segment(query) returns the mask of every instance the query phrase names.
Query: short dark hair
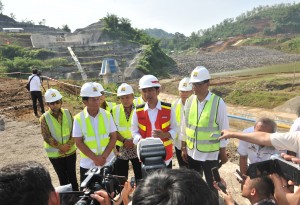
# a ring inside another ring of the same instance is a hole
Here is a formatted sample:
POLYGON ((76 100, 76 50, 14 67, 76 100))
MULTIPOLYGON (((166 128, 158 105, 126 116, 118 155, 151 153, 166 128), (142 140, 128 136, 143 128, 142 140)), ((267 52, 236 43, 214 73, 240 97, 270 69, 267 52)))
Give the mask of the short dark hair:
POLYGON ((90 98, 88 97, 82 97, 82 101, 86 100, 86 101, 90 98))
POLYGON ((271 179, 266 176, 261 176, 263 177, 259 177, 252 179, 253 188, 255 188, 257 193, 262 199, 269 198, 274 194, 274 185, 271 179))
POLYGON ((38 73, 38 69, 36 68, 32 68, 32 72, 33 74, 37 74, 38 73))
POLYGON ((169 204, 176 205, 212 205, 216 204, 212 193, 206 182, 202 178, 199 173, 193 170, 192 169, 181 169, 162 169, 154 172, 147 176, 147 178, 141 181, 138 185, 133 195, 132 203, 135 205, 165 205, 169 204))
POLYGON ((10 204, 19 205, 27 204, 36 205, 47 205, 51 191, 54 191, 54 187, 53 187, 49 173, 44 166, 37 162, 33 161, 29 161, 27 162, 20 162, 22 163, 8 165, 0 169, 0 200, 2 205, 12 205, 10 204))

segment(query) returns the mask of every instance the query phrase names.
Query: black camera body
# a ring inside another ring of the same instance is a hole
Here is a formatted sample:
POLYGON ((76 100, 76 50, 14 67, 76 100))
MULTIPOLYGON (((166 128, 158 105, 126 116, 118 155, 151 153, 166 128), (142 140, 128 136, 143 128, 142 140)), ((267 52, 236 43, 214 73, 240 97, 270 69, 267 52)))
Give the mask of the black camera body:
POLYGON ((89 170, 85 175, 87 175, 86 179, 82 182, 80 187, 84 189, 84 193, 80 200, 75 204, 78 205, 83 205, 89 204, 91 205, 98 204, 100 203, 90 197, 90 195, 97 191, 101 189, 105 190, 110 194, 114 192, 114 194, 118 194, 121 192, 120 187, 120 182, 119 182, 117 177, 111 174, 113 170, 113 165, 108 165, 110 166, 105 166, 101 168, 96 167, 89 170))
POLYGON ((140 140, 140 141, 137 147, 137 151, 140 159, 142 163, 142 177, 144 178, 149 174, 154 171, 159 169, 166 168, 166 164, 165 164, 164 160, 166 156, 166 151, 162 141, 158 138, 147 138, 140 140))
POLYGON ((256 177, 270 175, 268 174, 276 173, 281 176, 285 178, 287 180, 291 180, 297 184, 295 185, 300 185, 300 165, 294 163, 290 161, 287 161, 276 154, 277 155, 272 155, 269 160, 264 161, 256 163, 250 164, 247 170, 247 174, 251 179, 256 177))

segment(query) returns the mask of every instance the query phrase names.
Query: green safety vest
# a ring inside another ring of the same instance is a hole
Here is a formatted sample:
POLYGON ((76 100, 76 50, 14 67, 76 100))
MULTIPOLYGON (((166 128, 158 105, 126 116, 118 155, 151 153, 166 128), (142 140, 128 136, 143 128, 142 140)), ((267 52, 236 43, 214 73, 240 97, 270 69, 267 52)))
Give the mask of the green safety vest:
POLYGON ((186 128, 186 143, 188 148, 193 149, 196 145, 197 150, 201 152, 212 152, 219 151, 220 145, 218 138, 221 132, 218 125, 216 121, 217 116, 220 97, 214 94, 212 94, 209 101, 206 102, 203 109, 199 120, 198 115, 198 103, 197 96, 193 95, 188 99, 186 108, 185 112, 186 128))
MULTIPOLYGON (((66 144, 69 140, 72 128, 72 119, 70 113, 67 109, 61 109, 62 115, 62 123, 60 124, 57 120, 57 119, 52 116, 49 111, 43 114, 48 127, 51 134, 54 139, 60 144, 66 144)), ((68 155, 72 153, 76 150, 76 145, 74 144, 71 148, 65 155, 59 153, 59 149, 55 148, 51 146, 46 142, 44 142, 44 147, 46 151, 49 158, 53 158, 62 157, 66 155, 68 155)))
POLYGON ((145 103, 143 99, 142 100, 142 96, 139 97, 134 99, 133 102, 134 106, 136 107, 140 105, 145 103))
MULTIPOLYGON (((180 129, 181 116, 182 117, 181 115, 183 107, 183 105, 181 99, 178 99, 172 103, 172 108, 173 106, 175 111, 176 117, 177 125, 180 129)), ((176 135, 175 139, 178 139, 179 135, 179 130, 176 135)))
MULTIPOLYGON (((118 131, 121 135, 123 137, 127 139, 131 139, 132 137, 131 129, 131 125, 133 110, 132 110, 129 118, 128 121, 127 121, 125 113, 124 106, 121 104, 114 106, 112 110, 112 114, 118 131)), ((117 140, 116 145, 121 146, 123 146, 123 144, 121 141, 117 140)))
MULTIPOLYGON (((101 108, 99 109, 98 120, 98 137, 100 140, 100 144, 98 145, 96 137, 95 131, 93 128, 91 121, 89 117, 84 117, 88 115, 86 106, 83 111, 77 114, 74 118, 79 124, 82 131, 85 145, 95 154, 98 155, 96 156, 101 155, 104 151, 108 144, 110 139, 109 135, 110 127, 110 116, 111 116, 109 112, 101 108)), ((88 158, 85 154, 80 151, 80 154, 82 158, 88 158)))
POLYGON ((115 105, 116 107, 116 103, 112 102, 108 102, 106 101, 107 106, 106 107, 106 111, 110 112, 115 105))

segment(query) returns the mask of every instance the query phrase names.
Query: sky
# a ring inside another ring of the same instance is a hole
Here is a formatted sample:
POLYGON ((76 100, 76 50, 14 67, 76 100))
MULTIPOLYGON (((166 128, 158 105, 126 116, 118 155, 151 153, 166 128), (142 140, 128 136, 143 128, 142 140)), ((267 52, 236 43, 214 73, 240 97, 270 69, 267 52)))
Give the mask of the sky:
POLYGON ((300 0, 0 0, 4 6, 2 13, 9 16, 12 12, 15 16, 17 21, 28 20, 32 20, 36 25, 45 18, 45 25, 56 28, 61 26, 67 24, 72 31, 78 28, 83 28, 95 22, 109 14, 114 14, 120 17, 130 19, 132 27, 140 29, 153 28, 158 28, 170 33, 180 32, 189 37, 192 32, 196 32, 202 29, 206 29, 221 22, 227 18, 234 18, 260 5, 271 5, 283 3, 300 3, 300 0))

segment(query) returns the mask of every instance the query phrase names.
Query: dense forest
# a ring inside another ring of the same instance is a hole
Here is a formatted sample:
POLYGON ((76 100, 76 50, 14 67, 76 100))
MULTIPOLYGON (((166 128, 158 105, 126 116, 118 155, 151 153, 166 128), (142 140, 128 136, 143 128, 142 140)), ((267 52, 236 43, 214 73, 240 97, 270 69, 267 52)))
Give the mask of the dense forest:
POLYGON ((194 32, 188 37, 178 32, 172 37, 167 33, 163 34, 161 30, 157 29, 148 29, 143 31, 160 40, 160 44, 161 48, 171 50, 185 50, 191 48, 199 48, 210 44, 218 40, 224 40, 229 37, 240 35, 254 35, 254 34, 267 36, 271 36, 279 34, 300 34, 300 3, 296 4, 293 4, 279 4, 271 6, 259 6, 250 11, 243 13, 235 18, 228 18, 223 20, 222 22, 207 29, 201 29, 196 32, 194 32))

